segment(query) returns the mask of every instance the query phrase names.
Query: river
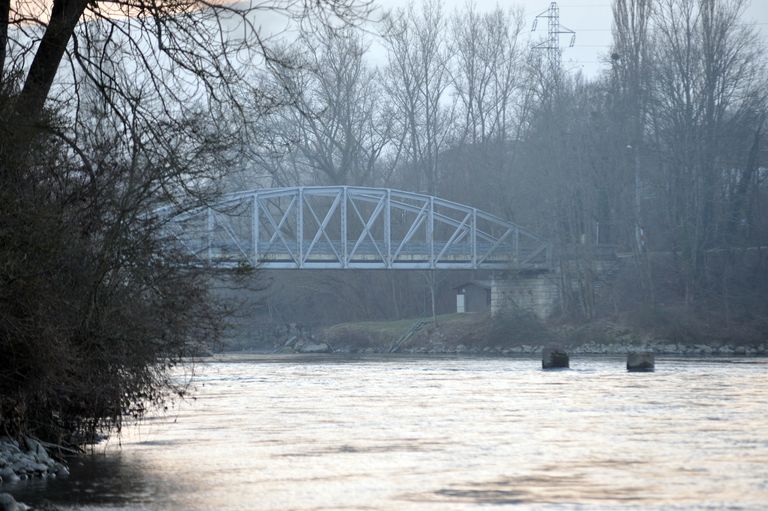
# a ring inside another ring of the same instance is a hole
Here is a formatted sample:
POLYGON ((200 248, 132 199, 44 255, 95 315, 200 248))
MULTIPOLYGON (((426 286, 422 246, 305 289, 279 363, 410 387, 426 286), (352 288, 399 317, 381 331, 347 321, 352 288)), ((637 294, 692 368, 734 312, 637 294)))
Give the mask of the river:
POLYGON ((73 462, 69 479, 22 481, 1 487, 29 505, 48 501, 65 510, 446 510, 483 509, 602 510, 625 509, 651 510, 768 509, 768 359, 657 359, 656 373, 626 373, 623 358, 572 358, 570 370, 542 371, 538 360, 519 358, 456 358, 230 356, 197 365, 196 398, 176 405, 167 414, 152 417, 96 450, 98 454, 73 462))

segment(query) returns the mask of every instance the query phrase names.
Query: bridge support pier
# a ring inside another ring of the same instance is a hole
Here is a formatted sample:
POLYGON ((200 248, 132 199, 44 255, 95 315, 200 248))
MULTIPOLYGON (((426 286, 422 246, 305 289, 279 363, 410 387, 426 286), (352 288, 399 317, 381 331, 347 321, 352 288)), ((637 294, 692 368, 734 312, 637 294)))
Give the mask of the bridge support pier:
POLYGON ((496 315, 511 310, 523 310, 532 312, 541 319, 546 319, 552 316, 558 308, 560 299, 559 280, 557 274, 549 272, 519 272, 502 275, 497 275, 492 279, 491 292, 491 314, 496 315))
POLYGON ((564 349, 557 347, 546 347, 542 353, 542 369, 558 369, 569 368, 569 357, 567 353, 564 349))
POLYGON ((638 352, 630 352, 627 356, 627 370, 630 372, 653 372, 655 368, 655 357, 653 351, 640 351, 638 352))

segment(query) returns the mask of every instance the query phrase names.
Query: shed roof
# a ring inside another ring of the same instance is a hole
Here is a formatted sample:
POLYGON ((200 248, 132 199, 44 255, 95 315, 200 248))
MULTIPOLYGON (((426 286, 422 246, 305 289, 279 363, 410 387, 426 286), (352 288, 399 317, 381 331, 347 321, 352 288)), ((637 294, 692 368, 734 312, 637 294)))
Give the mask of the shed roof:
POLYGON ((466 287, 473 286, 485 289, 492 289, 492 281, 488 280, 474 280, 466 282, 454 287, 453 289, 458 289, 466 287))

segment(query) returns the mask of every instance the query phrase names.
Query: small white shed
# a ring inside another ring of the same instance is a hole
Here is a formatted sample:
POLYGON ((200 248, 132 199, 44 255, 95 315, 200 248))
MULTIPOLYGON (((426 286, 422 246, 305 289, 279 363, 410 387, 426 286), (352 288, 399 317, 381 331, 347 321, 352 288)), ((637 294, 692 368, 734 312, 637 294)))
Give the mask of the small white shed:
POLYGON ((491 281, 475 280, 463 284, 454 288, 456 291, 456 313, 475 312, 485 312, 490 311, 491 301, 491 281))

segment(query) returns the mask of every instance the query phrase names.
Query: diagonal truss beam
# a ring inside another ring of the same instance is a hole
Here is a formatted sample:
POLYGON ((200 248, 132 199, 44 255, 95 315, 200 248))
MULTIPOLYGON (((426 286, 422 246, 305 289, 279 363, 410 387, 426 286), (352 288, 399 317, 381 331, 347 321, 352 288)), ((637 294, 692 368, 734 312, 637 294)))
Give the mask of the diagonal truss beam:
POLYGON ((428 215, 428 210, 430 203, 426 201, 411 224, 408 231, 401 241, 392 257, 392 259, 396 260, 405 245, 410 241, 426 219, 428 215))
POLYGON ((282 229, 286 222, 287 222, 292 209, 296 202, 296 197, 292 197, 289 205, 282 214, 280 221, 277 224, 272 214, 268 207, 259 201, 257 202, 264 216, 273 229, 273 233, 269 240, 268 245, 271 247, 275 241, 279 238, 285 249, 294 261, 298 263, 300 262, 294 254, 288 242, 283 235, 282 229))
POLYGON ((352 250, 348 255, 348 260, 353 258, 357 252, 358 248, 366 237, 370 238, 371 242, 378 253, 382 262, 387 263, 387 260, 378 245, 371 231, 371 229, 383 209, 384 209, 386 196, 381 196, 378 201, 373 211, 367 221, 366 221, 353 199, 349 202, 361 223, 364 223, 363 228, 352 250))
POLYGON ((467 235, 468 231, 466 227, 468 222, 472 217, 471 213, 467 213, 459 226, 457 226, 450 238, 445 244, 440 252, 437 257, 437 261, 441 260, 446 252, 454 243, 459 242, 467 235))
POLYGON ((243 258, 268 268, 379 268, 546 269, 550 267, 551 247, 546 241, 517 225, 475 208, 428 195, 391 189, 338 186, 324 187, 303 187, 251 190, 226 195, 217 203, 187 210, 176 215, 170 205, 159 209, 155 213, 166 222, 168 235, 181 250, 220 266, 234 265, 243 258), (200 248, 200 234, 204 242, 200 248), (225 235, 214 235, 217 230, 225 235))
POLYGON ((307 201, 307 195, 304 195, 303 201, 317 224, 318 228, 310 244, 303 255, 304 259, 302 262, 306 262, 307 257, 309 256, 321 236, 325 237, 329 244, 331 249, 339 262, 343 261, 333 242, 326 231, 331 220, 341 201, 341 194, 337 194, 335 197, 324 218, 321 222, 310 202, 307 201))

